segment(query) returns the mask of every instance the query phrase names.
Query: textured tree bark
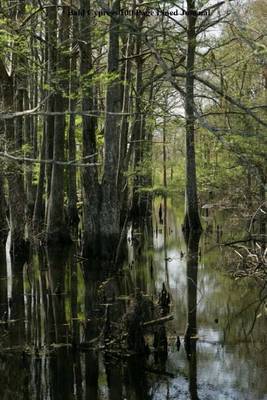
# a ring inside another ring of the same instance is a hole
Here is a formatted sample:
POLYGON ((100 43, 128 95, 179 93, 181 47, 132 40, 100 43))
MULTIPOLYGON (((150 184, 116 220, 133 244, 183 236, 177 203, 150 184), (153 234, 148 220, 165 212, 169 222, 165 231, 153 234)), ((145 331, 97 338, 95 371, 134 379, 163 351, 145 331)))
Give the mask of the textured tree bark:
MULTIPOLYGON (((45 164, 41 162, 40 166, 39 173, 37 190, 36 195, 33 216, 33 230, 37 232, 41 232, 43 225, 45 214, 44 194, 45 188, 45 164)), ((41 148, 40 157, 41 159, 45 159, 46 147, 45 143, 46 139, 45 138, 46 130, 44 126, 43 132, 43 136, 41 148)))
MULTIPOLYGON (((25 170, 25 178, 26 196, 27 202, 26 211, 26 215, 29 223, 33 215, 34 207, 34 189, 32 179, 33 172, 32 169, 32 164, 26 165, 25 170)), ((33 146, 32 148, 33 143, 32 136, 33 130, 32 126, 33 124, 33 120, 32 116, 26 116, 24 121, 25 125, 24 132, 25 143, 29 146, 29 150, 26 151, 28 157, 33 157, 33 146)), ((23 92, 24 100, 24 106, 25 110, 30 109, 30 105, 28 93, 25 89, 23 92)))
MULTIPOLYGON (((66 229, 64 214, 64 167, 61 165, 53 164, 52 172, 51 189, 49 198, 47 228, 47 238, 48 242, 56 241, 55 242, 68 240, 68 236, 66 229)), ((56 160, 64 160, 64 146, 65 142, 64 138, 65 126, 65 116, 60 115, 55 118, 54 144, 53 159, 56 160)), ((64 103, 61 95, 57 93, 55 100, 55 109, 60 112, 64 112, 64 103)))
MULTIPOLYGON (((46 108, 48 113, 55 111, 55 97, 53 91, 53 80, 55 77, 55 71, 57 59, 56 49, 57 43, 57 37, 56 33, 57 29, 57 0, 52 0, 50 5, 55 5, 55 7, 48 7, 46 10, 46 38, 47 46, 45 50, 45 58, 47 58, 46 82, 49 86, 50 95, 47 101, 46 108)), ((52 115, 48 115, 46 119, 46 125, 45 123, 46 131, 45 135, 46 143, 46 151, 45 153, 46 159, 53 159, 53 143, 55 123, 55 117, 52 115)), ((47 221, 48 206, 51 186, 52 166, 51 164, 46 164, 45 168, 46 176, 46 213, 45 220, 47 221)))
MULTIPOLYGON (((77 195, 76 172, 76 166, 70 166, 67 171, 68 175, 67 193, 68 199, 68 223, 70 226, 74 226, 78 224, 79 220, 77 208, 77 195)), ((68 157, 70 161, 76 159, 76 149, 75 126, 75 114, 71 114, 69 119, 68 140, 68 157)), ((77 62, 76 55, 73 55, 70 62, 70 73, 69 92, 71 96, 75 93, 77 76, 76 77, 77 62)), ((76 100, 70 97, 69 103, 69 107, 70 111, 75 111, 76 105, 76 100)), ((74 30, 76 27, 74 24, 73 26, 74 30)))
MULTIPOLYGON (((41 163, 39 171, 38 183, 36 191, 33 215, 33 230, 36 232, 40 232, 44 229, 45 213, 46 205, 45 201, 46 177, 50 176, 51 168, 47 176, 45 175, 48 171, 47 166, 48 164, 41 163)), ((42 159, 46 159, 49 157, 48 142, 47 138, 48 130, 52 128, 51 119, 50 121, 48 116, 47 118, 43 120, 43 134, 39 157, 42 159)), ((36 118, 33 118, 33 153, 36 158, 38 157, 38 153, 37 132, 38 122, 36 118)), ((41 87, 44 87, 44 82, 48 82, 49 69, 47 68, 41 72, 40 81, 41 79, 41 87)), ((47 43, 44 50, 42 54, 42 60, 44 64, 49 65, 48 61, 49 59, 48 55, 49 51, 47 43)), ((46 24, 46 39, 48 43, 48 34, 49 28, 48 23, 49 19, 47 19, 46 24)), ((46 104, 46 112, 52 106, 49 102, 52 98, 50 97, 46 104)), ((34 98, 33 103, 36 104, 38 99, 38 93, 34 92, 34 98)), ((48 94, 43 91, 40 97, 43 97, 48 94)), ((34 87, 37 88, 37 85, 34 87)), ((53 128, 52 131, 53 134, 53 128)), ((50 182, 49 185, 50 188, 50 182)))
MULTIPOLYGON (((147 122, 146 121, 146 141, 144 151, 144 156, 148 161, 148 165, 145 177, 144 178, 144 185, 148 188, 152 188, 153 184, 152 171, 152 145, 153 133, 151 127, 148 126, 147 122)), ((142 200, 145 205, 145 216, 151 219, 152 215, 152 205, 153 197, 152 193, 148 192, 144 194, 143 195, 143 200, 142 200)), ((151 94, 150 101, 152 101, 152 92, 151 94)))
MULTIPOLYGON (((64 211, 64 166, 54 163, 52 169, 51 187, 48 206, 47 231, 47 243, 67 242, 70 241, 69 233, 66 227, 64 211)), ((53 145, 53 159, 59 161, 64 161, 65 139, 65 117, 64 112, 66 108, 66 100, 64 97, 64 92, 67 86, 67 79, 63 77, 60 79, 58 91, 55 95, 55 111, 63 114, 56 115, 55 119, 53 145)), ((59 31, 59 39, 65 51, 64 43, 68 37, 69 19, 68 8, 64 6, 61 17, 59 31)), ((68 59, 64 53, 58 55, 58 69, 60 73, 64 72, 65 75, 68 70, 68 59)))
MULTIPOLYGON (((8 192, 9 212, 11 236, 11 246, 10 251, 13 256, 22 256, 25 251, 25 205, 24 180, 24 171, 22 166, 9 163, 7 167, 8 192)), ((23 111, 23 86, 25 79, 25 74, 17 67, 21 61, 21 56, 19 50, 14 52, 12 58, 11 76, 9 76, 5 68, 4 64, 2 64, 0 74, 3 78, 3 100, 4 108, 12 112, 17 111, 23 111)), ((14 119, 6 121, 5 129, 7 145, 7 150, 12 154, 13 151, 22 152, 23 136, 23 117, 18 117, 14 119)), ((13 11, 16 19, 22 16, 24 12, 24 4, 20 3, 13 11)))
MULTIPOLYGON (((7 205, 5 195, 5 185, 4 187, 5 182, 3 170, 4 164, 3 165, 1 161, 0 164, 0 249, 5 245, 8 234, 7 213, 7 205)), ((3 151, 4 136, 5 132, 5 128, 4 121, 0 121, 0 150, 3 151)))
MULTIPOLYGON (((260 186, 259 190, 260 194, 260 200, 261 204, 264 204, 263 209, 265 210, 267 209, 266 204, 267 199, 266 196, 266 176, 263 170, 261 168, 259 171, 260 182, 260 186)), ((261 238, 262 240, 262 245, 265 249, 266 245, 266 214, 260 213, 260 222, 259 220, 260 230, 259 228, 261 238)))
MULTIPOLYGON (((119 22, 111 15, 109 30, 108 70, 108 73, 115 75, 113 81, 108 85, 106 97, 106 112, 104 134, 105 145, 104 154, 104 172, 102 182, 102 197, 101 212, 100 233, 109 238, 109 245, 114 241, 111 239, 117 240, 120 230, 120 222, 117 177, 117 165, 119 157, 119 143, 120 117, 112 113, 117 113, 121 111, 121 86, 119 80, 119 58, 120 54, 119 47, 119 22)), ((114 0, 112 10, 118 14, 120 7, 120 0, 114 0)))
POLYGON ((7 322, 8 318, 8 292, 7 281, 8 283, 7 274, 6 251, 5 244, 6 243, 4 243, 0 241, 0 256, 1 258, 0 269, 0 312, 1 319, 3 322, 3 320, 7 322))
MULTIPOLYGON (((94 249, 94 243, 97 243, 96 238, 99 232, 99 192, 98 173, 97 166, 92 166, 92 167, 81 170, 82 183, 83 187, 84 219, 83 253, 86 254, 94 249)), ((80 38, 79 42, 80 52, 80 72, 82 92, 82 110, 85 111, 92 110, 94 105, 93 96, 93 89, 92 82, 88 82, 89 76, 85 77, 92 68, 92 55, 91 32, 91 23, 90 16, 88 15, 80 19, 80 38)), ((83 157, 92 156, 90 155, 96 154, 96 118, 83 115, 82 119, 83 123, 82 133, 83 149, 83 157)), ((80 5, 81 9, 90 9, 90 3, 86 0, 81 0, 80 5)), ((95 155, 88 160, 93 163, 98 160, 95 155)))
POLYGON ((128 196, 129 192, 127 182, 127 178, 124 174, 128 167, 126 158, 127 150, 128 139, 129 129, 129 125, 128 116, 126 115, 129 111, 131 102, 130 97, 131 74, 132 68, 132 61, 130 57, 132 56, 134 48, 134 37, 129 33, 125 39, 123 37, 121 38, 125 40, 122 52, 125 56, 126 59, 122 66, 121 71, 121 88, 122 116, 120 129, 119 136, 119 157, 117 165, 117 176, 118 192, 120 208, 120 226, 123 227, 124 223, 128 217, 128 196))
MULTIPOLYGON (((265 203, 264 207, 265 212, 267 208, 266 200, 267 202, 267 181, 266 170, 264 171, 263 169, 259 171, 260 179, 260 197, 261 203, 265 203)), ((262 240, 262 245, 265 250, 266 247, 267 238, 266 233, 266 214, 261 213, 260 220, 260 232, 262 240)), ((267 105, 267 69, 265 65, 264 72, 264 88, 265 102, 267 105)), ((264 114, 267 114, 266 110, 264 114)))
POLYGON ((2 174, 2 172, 0 172, 0 246, 3 246, 6 242, 6 241, 8 234, 8 229, 7 220, 6 216, 7 206, 5 198, 4 185, 4 178, 2 174))
MULTIPOLYGON (((53 144, 54 130, 55 118, 52 114, 47 116, 46 125, 46 132, 45 136, 46 140, 46 147, 45 158, 48 159, 53 159, 53 144)), ((50 164, 46 164, 45 168, 46 172, 46 213, 47 215, 48 208, 48 204, 50 193, 51 185, 52 165, 50 164)), ((54 112, 55 110, 55 96, 51 95, 47 102, 47 112, 54 112)))
POLYGON ((142 114, 138 114, 140 119, 140 124, 138 128, 138 138, 136 144, 135 142, 136 148, 134 155, 134 166, 135 172, 133 192, 132 203, 132 218, 136 220, 136 222, 138 218, 140 223, 145 221, 145 219, 151 217, 152 209, 152 199, 151 195, 148 191, 144 191, 141 189, 147 189, 152 186, 152 171, 149 163, 152 159, 152 133, 146 125, 147 121, 146 116, 143 111, 142 114))
MULTIPOLYGON (((145 218, 150 217, 152 208, 151 198, 150 194, 138 190, 152 185, 152 181, 151 170, 149 166, 142 167, 145 160, 146 161, 151 160, 151 143, 152 137, 150 129, 147 125, 146 115, 142 103, 142 95, 144 94, 143 83, 143 65, 145 61, 142 55, 142 38, 141 34, 143 21, 139 19, 138 24, 140 35, 137 36, 136 41, 136 48, 135 53, 139 55, 136 59, 136 85, 135 90, 136 94, 135 103, 135 119, 133 125, 132 139, 133 143, 133 161, 135 172, 133 187, 132 200, 131 215, 137 223, 143 223, 145 218)), ((151 84, 151 89, 149 95, 149 102, 151 102, 153 97, 153 84, 151 84)))
MULTIPOLYGON (((11 243, 11 249, 14 254, 25 251, 24 250, 25 241, 24 240, 26 219, 25 218, 25 208, 26 200, 24 188, 24 171, 22 166, 17 166, 13 165, 14 169, 9 177, 9 203, 13 205, 10 209, 10 215, 11 225, 14 229, 11 228, 11 234, 12 238, 11 243)), ((20 117, 15 119, 14 139, 10 141, 11 147, 15 150, 21 151, 23 142, 22 117, 20 117)), ((15 107, 16 111, 23 111, 23 90, 17 89, 15 100, 15 107)), ((19 86, 19 81, 15 83, 19 86)))
MULTIPOLYGON (((136 94, 135 105, 135 111, 136 115, 133 126, 133 135, 132 135, 134 143, 133 161, 135 173, 133 184, 132 204, 132 208, 131 213, 133 218, 140 218, 143 211, 140 202, 140 195, 139 190, 142 184, 142 174, 139 170, 142 165, 142 155, 143 141, 145 132, 143 115, 141 114, 142 110, 141 101, 141 97, 143 74, 143 60, 141 56, 136 59, 136 85, 135 90, 136 94)), ((136 54, 141 54, 142 50, 142 39, 140 34, 136 40, 136 54)), ((140 33, 141 31, 141 24, 140 26, 140 33)))
MULTIPOLYGON (((9 221, 11 233, 11 252, 18 253, 23 252, 25 243, 24 238, 25 230, 24 197, 23 176, 23 172, 17 164, 8 163, 6 173, 8 184, 9 221)), ((0 74, 2 78, 1 87, 4 110, 13 112, 15 107, 14 96, 14 75, 9 76, 2 61, 0 59, 0 74)), ((16 150, 21 150, 20 143, 21 145, 20 137, 21 133, 19 129, 21 126, 20 122, 16 122, 16 137, 15 134, 15 125, 14 120, 7 120, 5 124, 5 133, 8 153, 11 153, 16 150)), ((22 104, 17 104, 18 108, 22 104)))
POLYGON ((187 15, 187 55, 186 69, 187 73, 186 80, 185 114, 186 120, 186 210, 184 226, 186 230, 201 230, 201 224, 198 210, 197 187, 195 155, 195 146, 194 142, 195 130, 194 101, 194 71, 195 63, 196 41, 196 31, 195 26, 197 17, 191 13, 195 10, 195 0, 187 0, 187 10, 189 11, 189 15, 187 15))

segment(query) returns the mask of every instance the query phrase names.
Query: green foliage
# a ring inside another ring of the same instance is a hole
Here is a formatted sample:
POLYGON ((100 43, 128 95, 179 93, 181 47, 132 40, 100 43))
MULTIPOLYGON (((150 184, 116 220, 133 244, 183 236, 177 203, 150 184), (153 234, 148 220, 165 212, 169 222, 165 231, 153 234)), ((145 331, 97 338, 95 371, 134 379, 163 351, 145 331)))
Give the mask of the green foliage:
POLYGON ((119 75, 116 73, 110 73, 106 72, 96 73, 95 70, 90 70, 80 78, 81 90, 85 91, 95 85, 98 84, 105 86, 109 85, 118 79, 119 75))

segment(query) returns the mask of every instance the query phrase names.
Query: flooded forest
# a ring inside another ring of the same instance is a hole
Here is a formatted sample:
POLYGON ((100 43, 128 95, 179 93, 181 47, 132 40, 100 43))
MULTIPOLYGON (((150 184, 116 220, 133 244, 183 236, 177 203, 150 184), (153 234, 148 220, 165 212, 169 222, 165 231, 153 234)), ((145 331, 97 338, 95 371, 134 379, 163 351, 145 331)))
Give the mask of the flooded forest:
POLYGON ((267 4, 265 0, 175 0, 1 0, 0 5, 0 398, 6 400, 267 400, 267 162, 267 4))

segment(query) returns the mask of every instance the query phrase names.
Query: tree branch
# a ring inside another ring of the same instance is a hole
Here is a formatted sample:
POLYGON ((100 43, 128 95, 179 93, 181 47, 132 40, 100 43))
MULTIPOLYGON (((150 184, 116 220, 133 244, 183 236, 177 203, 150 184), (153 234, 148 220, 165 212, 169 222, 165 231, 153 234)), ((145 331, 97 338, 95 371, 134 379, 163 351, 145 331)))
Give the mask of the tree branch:
MULTIPOLYGON (((41 163, 50 164, 54 164, 66 166, 85 167, 89 167, 98 165, 102 165, 99 163, 85 163, 79 162, 82 160, 76 160, 64 161, 49 159, 45 160, 26 157, 22 157, 14 156, 10 154, 5 151, 6 152, 0 152, 0 158, 1 158, 20 163, 38 163, 43 164, 41 163)), ((83 158, 83 160, 95 157, 97 153, 90 155, 83 158)))

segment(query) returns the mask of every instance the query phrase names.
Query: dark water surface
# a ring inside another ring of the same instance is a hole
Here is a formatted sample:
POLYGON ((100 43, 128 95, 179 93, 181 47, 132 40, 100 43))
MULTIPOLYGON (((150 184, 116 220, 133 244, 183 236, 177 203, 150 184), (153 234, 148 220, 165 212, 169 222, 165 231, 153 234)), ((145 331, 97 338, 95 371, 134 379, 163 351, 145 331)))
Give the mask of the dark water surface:
POLYGON ((128 254, 117 272, 108 274, 105 270, 110 263, 106 261, 81 259, 76 248, 32 251, 29 262, 24 264, 17 260, 12 262, 3 248, 0 252, 0 399, 69 400, 101 399, 120 400, 166 399, 262 400, 267 399, 267 314, 263 299, 266 294, 252 279, 234 280, 226 270, 233 267, 229 253, 217 246, 217 241, 230 240, 244 225, 229 214, 226 218, 210 216, 206 218, 203 225, 208 228, 198 243, 192 239, 187 252, 181 229, 181 214, 170 205, 165 217, 163 209, 163 224, 158 220, 158 203, 154 219, 154 228, 139 229, 132 235, 129 229, 126 246, 128 254), (103 350, 103 342, 93 340, 101 335, 105 311, 108 302, 113 325, 120 324, 131 294, 138 288, 151 299, 156 300, 164 282, 171 295, 171 313, 176 318, 167 324, 169 346, 167 360, 157 360, 152 353, 147 361, 131 357, 122 359, 115 355, 107 355, 103 350), (188 322, 196 339, 191 340, 190 357, 185 351, 183 339, 188 322), (178 353, 176 346, 177 334, 181 340, 181 347, 178 353), (94 348, 87 345, 90 341, 95 344, 94 348))

